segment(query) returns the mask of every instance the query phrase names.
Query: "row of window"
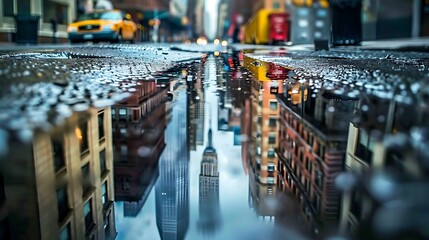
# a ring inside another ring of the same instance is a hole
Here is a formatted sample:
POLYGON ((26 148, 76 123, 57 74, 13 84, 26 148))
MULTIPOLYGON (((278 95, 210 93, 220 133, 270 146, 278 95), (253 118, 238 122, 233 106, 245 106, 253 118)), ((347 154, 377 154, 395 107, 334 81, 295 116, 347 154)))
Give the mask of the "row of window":
POLYGON ((149 99, 142 104, 141 106, 133 108, 119 107, 113 107, 111 108, 112 114, 112 120, 115 121, 117 120, 122 121, 138 121, 140 120, 148 114, 152 112, 157 106, 166 100, 165 97, 156 97, 149 99))
MULTIPOLYGON (((320 141, 318 140, 317 139, 315 143, 315 136, 309 131, 305 128, 304 124, 300 123, 297 119, 295 119, 292 115, 282 108, 281 111, 281 115, 288 125, 295 130, 297 134, 301 136, 301 137, 304 141, 311 149, 316 148, 316 155, 317 155, 323 160, 324 160, 325 154, 325 145, 320 141)), ((286 129, 282 126, 280 126, 280 131, 281 137, 284 137, 288 139, 289 137, 286 132, 286 129)))
MULTIPOLYGON (((66 185, 57 190, 56 194, 57 200, 58 218, 59 216, 58 222, 62 222, 66 220, 66 218, 72 210, 69 201, 68 192, 67 190, 68 186, 66 185)), ((91 226, 94 222, 93 200, 91 197, 84 205, 83 210, 84 214, 85 225, 87 232, 91 226)), ((107 179, 102 185, 101 190, 102 194, 101 198, 101 202, 104 207, 106 207, 108 203, 108 188, 107 183, 108 185, 107 179)), ((69 224, 60 232, 60 239, 70 239, 70 226, 69 224)))

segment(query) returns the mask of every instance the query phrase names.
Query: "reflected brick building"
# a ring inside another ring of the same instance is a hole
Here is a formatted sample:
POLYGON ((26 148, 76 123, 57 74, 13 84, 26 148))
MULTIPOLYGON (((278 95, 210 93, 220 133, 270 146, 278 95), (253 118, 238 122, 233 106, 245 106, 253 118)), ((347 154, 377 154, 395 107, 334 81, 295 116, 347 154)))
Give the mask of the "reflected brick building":
POLYGON ((351 119, 357 99, 350 98, 323 90, 314 90, 304 84, 297 83, 287 90, 284 95, 277 95, 280 105, 280 119, 279 142, 277 153, 279 158, 278 167, 278 186, 279 190, 291 192, 299 204, 302 215, 296 219, 306 224, 309 230, 318 233, 322 227, 336 225, 339 219, 340 203, 340 193, 335 187, 334 183, 336 175, 344 170, 345 155, 347 140, 348 123, 351 119))
MULTIPOLYGON (((277 156, 275 152, 278 142, 278 134, 279 126, 278 122, 279 110, 278 102, 274 94, 270 92, 272 82, 278 82, 278 80, 271 81, 271 79, 267 78, 268 68, 268 64, 262 62, 260 67, 249 67, 249 69, 253 75, 251 86, 251 101, 252 99, 251 112, 250 143, 249 147, 250 155, 250 166, 257 181, 263 184, 269 184, 274 185, 277 181, 277 173, 276 169, 277 165, 277 156)), ((244 60, 245 66, 250 66, 249 62, 253 60, 250 58, 245 58, 244 60)), ((282 85, 279 85, 279 91, 282 91, 282 85)))
POLYGON ((27 145, 12 143, 10 147, 10 154, 2 164, 2 173, 0 195, 0 239, 114 239, 116 235, 114 205, 112 136, 108 129, 111 129, 110 108, 103 109, 91 109, 87 112, 73 115, 67 120, 62 128, 58 129, 51 135, 43 133, 36 133, 33 142, 27 145))
POLYGON ((136 216, 143 206, 158 176, 158 172, 157 167, 158 159, 165 146, 164 131, 166 126, 165 115, 165 103, 167 99, 167 88, 157 86, 156 80, 142 80, 137 83, 136 90, 129 98, 112 107, 113 142, 115 157, 115 193, 116 201, 124 201, 124 216, 136 216))

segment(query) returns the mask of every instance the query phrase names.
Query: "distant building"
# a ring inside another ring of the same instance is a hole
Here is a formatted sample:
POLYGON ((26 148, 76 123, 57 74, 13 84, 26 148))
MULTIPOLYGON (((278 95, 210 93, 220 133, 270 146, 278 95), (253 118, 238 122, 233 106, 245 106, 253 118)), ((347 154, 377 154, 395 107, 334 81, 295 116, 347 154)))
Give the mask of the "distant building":
POLYGON ((219 181, 218 162, 216 150, 213 146, 212 131, 210 126, 208 133, 208 142, 207 146, 204 151, 201 163, 199 179, 199 212, 198 229, 204 233, 212 233, 218 229, 220 224, 220 216, 219 193, 219 181))
POLYGON ((76 114, 67 120, 65 127, 57 130, 58 132, 51 135, 43 133, 37 133, 32 143, 28 145, 14 143, 10 145, 10 154, 1 166, 2 172, 0 198, 0 239, 92 239, 115 239, 116 235, 114 203, 112 135, 110 131, 111 127, 110 108, 103 109, 90 109, 87 113, 80 115, 76 114))
POLYGON ((115 199, 124 203, 124 216, 137 216, 144 204, 150 192, 158 177, 158 168, 157 170, 158 159, 165 146, 164 130, 166 126, 165 117, 165 103, 167 100, 167 89, 157 86, 156 80, 142 80, 135 86, 136 91, 127 99, 112 106, 113 143, 115 152, 115 199))

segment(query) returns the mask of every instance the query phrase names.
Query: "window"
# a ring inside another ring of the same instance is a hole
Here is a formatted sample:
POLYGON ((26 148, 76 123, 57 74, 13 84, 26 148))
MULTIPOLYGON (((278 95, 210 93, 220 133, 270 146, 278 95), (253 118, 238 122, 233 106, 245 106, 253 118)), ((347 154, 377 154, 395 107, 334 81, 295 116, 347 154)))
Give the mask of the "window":
POLYGON ((320 170, 316 170, 315 174, 316 176, 316 185, 321 189, 323 189, 323 173, 320 172, 320 170))
POLYGON ((89 151, 88 134, 87 136, 88 130, 88 126, 87 122, 82 122, 76 130, 76 134, 80 144, 80 150, 81 154, 83 154, 89 151))
POLYGON ((84 206, 84 209, 85 225, 87 231, 93 222, 92 204, 92 199, 89 199, 88 202, 86 202, 84 206))
POLYGON ((358 191, 354 190, 352 193, 351 200, 350 212, 359 220, 361 219, 362 215, 362 207, 361 205, 363 200, 362 198, 362 194, 358 191))
POLYGON ((31 13, 31 9, 30 0, 18 0, 20 1, 15 1, 17 2, 17 6, 18 14, 27 15, 29 15, 31 13))
POLYGON ((318 214, 320 211, 320 203, 321 201, 319 195, 315 194, 313 200, 313 206, 315 209, 318 214))
POLYGON ((274 172, 275 168, 275 165, 273 164, 269 164, 267 167, 267 171, 270 172, 274 172))
POLYGON ((70 230, 70 224, 67 224, 66 228, 65 226, 64 228, 60 233, 60 238, 58 239, 63 240, 67 240, 71 239, 70 230))
POLYGON ((268 142, 270 144, 275 144, 276 142, 276 134, 275 132, 271 132, 269 133, 268 142))
POLYGON ((82 181, 83 195, 84 195, 90 190, 91 186, 90 172, 90 168, 89 163, 86 163, 81 169, 82 177, 82 181))
POLYGON ((127 136, 127 128, 125 127, 120 127, 120 132, 119 130, 120 134, 120 137, 123 138, 127 136))
POLYGON ((306 167, 306 168, 309 174, 310 173, 311 175, 312 168, 312 164, 311 160, 307 158, 306 167))
POLYGON ((269 118, 269 127, 276 127, 277 125, 277 119, 275 118, 269 118))
POLYGON ((278 2, 274 2, 273 5, 273 9, 280 9, 280 3, 278 2))
POLYGON ((140 119, 141 114, 140 113, 140 109, 135 109, 133 110, 132 111, 132 120, 135 121, 139 121, 140 119))
POLYGON ((310 195, 310 181, 306 179, 304 180, 305 182, 305 188, 308 195, 310 195))
POLYGON ((57 199, 58 217, 59 217, 58 221, 60 222, 64 220, 64 219, 67 215, 69 211, 68 199, 67 188, 66 186, 63 187, 57 190, 56 195, 57 195, 57 199))
POLYGON ((3 16, 8 17, 13 17, 14 15, 14 1, 8 0, 3 0, 3 16))
POLYGON ((313 134, 310 133, 309 135, 309 139, 308 144, 311 146, 309 147, 313 147, 313 144, 314 138, 313 134))
POLYGON ((276 100, 271 100, 269 104, 270 109, 273 110, 277 110, 278 104, 276 100))
POLYGON ((372 156, 374 147, 374 140, 370 137, 368 135, 365 131, 359 129, 358 136, 358 142, 355 151, 355 155, 368 164, 371 164, 372 160, 372 156))
POLYGON ((100 174, 101 176, 107 171, 106 166, 106 152, 104 148, 102 151, 101 150, 99 155, 100 163, 100 174))
POLYGON ((275 182, 275 181, 274 177, 267 177, 267 184, 274 184, 275 182))
POLYGON ((124 144, 121 144, 120 148, 120 152, 121 156, 128 156, 128 145, 124 144))
POLYGON ((104 112, 100 112, 98 115, 98 126, 99 136, 99 140, 103 139, 105 136, 104 118, 104 112))
POLYGON ((58 3, 52 0, 47 0, 43 1, 43 21, 48 23, 52 21, 50 20, 54 20, 59 24, 67 24, 68 22, 68 5, 63 3, 58 3))
POLYGON ((127 120, 127 109, 123 108, 120 108, 119 111, 119 119, 122 120, 127 120))
POLYGON ((104 207, 108 201, 107 183, 107 180, 102 186, 102 203, 104 207))
POLYGON ((270 158, 274 158, 275 156, 275 151, 273 149, 269 149, 267 153, 268 157, 270 158))
POLYGON ((57 172, 65 166, 65 159, 64 146, 63 141, 59 140, 52 140, 52 149, 54 164, 55 172, 57 172))

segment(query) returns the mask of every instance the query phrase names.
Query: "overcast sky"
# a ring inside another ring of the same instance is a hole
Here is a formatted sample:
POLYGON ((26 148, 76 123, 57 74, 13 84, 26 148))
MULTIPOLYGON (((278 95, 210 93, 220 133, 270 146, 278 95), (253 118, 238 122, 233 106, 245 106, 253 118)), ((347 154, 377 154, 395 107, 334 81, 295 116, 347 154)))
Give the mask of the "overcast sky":
POLYGON ((205 8, 204 25, 205 31, 208 38, 212 39, 215 37, 216 33, 217 20, 218 8, 218 4, 219 0, 204 0, 205 2, 205 8))

